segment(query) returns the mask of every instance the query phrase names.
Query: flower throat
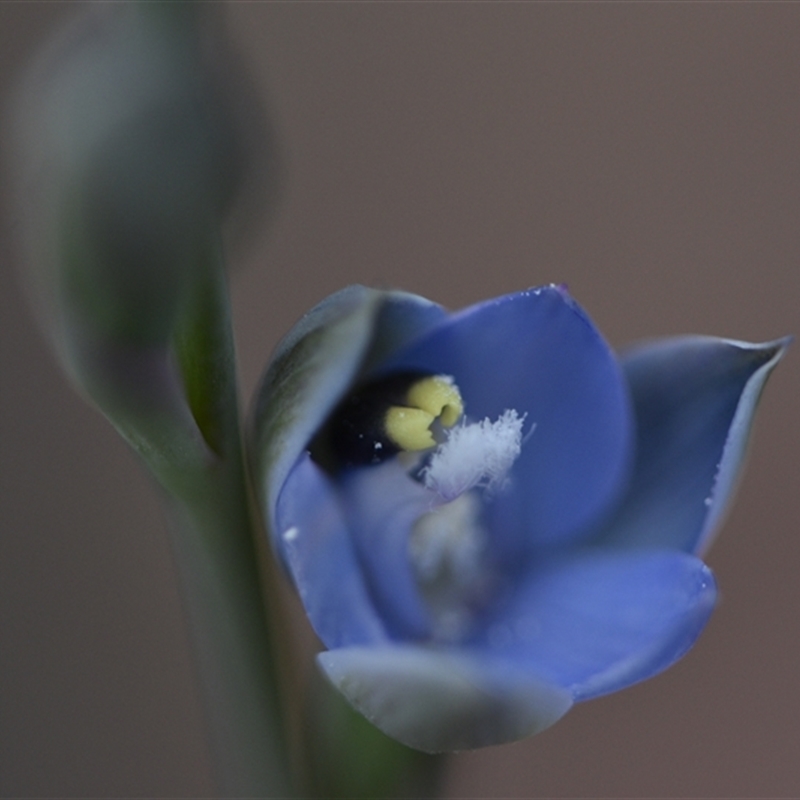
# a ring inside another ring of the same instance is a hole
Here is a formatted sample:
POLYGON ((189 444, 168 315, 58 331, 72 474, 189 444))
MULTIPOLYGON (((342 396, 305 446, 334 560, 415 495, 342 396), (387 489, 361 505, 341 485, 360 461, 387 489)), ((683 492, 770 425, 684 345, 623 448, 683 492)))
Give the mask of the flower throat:
POLYGON ((310 445, 311 457, 329 472, 379 464, 401 453, 428 453, 415 477, 447 503, 475 487, 495 492, 502 487, 514 462, 521 452, 524 416, 509 408, 494 423, 487 418, 477 423, 467 423, 464 418, 465 405, 458 387, 451 376, 426 374, 418 372, 402 372, 365 384, 346 397, 336 408, 321 432, 310 445))

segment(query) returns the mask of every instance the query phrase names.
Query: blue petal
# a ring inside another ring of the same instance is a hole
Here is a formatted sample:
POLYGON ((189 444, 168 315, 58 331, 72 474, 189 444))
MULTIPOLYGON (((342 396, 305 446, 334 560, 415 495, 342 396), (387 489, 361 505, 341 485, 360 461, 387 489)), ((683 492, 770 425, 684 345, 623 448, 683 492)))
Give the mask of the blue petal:
POLYGON ((527 431, 536 426, 514 468, 512 487, 499 504, 505 517, 499 526, 507 535, 524 536, 528 542, 563 540, 602 511, 616 498, 627 473, 632 440, 632 416, 628 391, 616 358, 587 317, 565 293, 554 286, 502 297, 470 308, 453 316, 382 365, 381 372, 410 369, 453 375, 462 392, 469 418, 496 418, 509 408, 526 415, 527 431))
POLYGON ((329 648, 387 642, 385 626, 377 614, 368 593, 352 543, 348 524, 342 516, 337 493, 327 477, 307 456, 301 458, 288 477, 278 500, 276 515, 279 546, 310 620, 318 636, 329 648))
POLYGON ((573 702, 568 692, 517 670, 500 669, 453 651, 407 646, 378 648, 354 648, 321 653, 318 662, 331 681, 357 710, 388 735, 413 748, 432 753, 476 748, 518 740, 544 730, 566 713, 573 702))
POLYGON ((679 548, 687 552, 705 551, 735 489, 758 400, 768 375, 784 353, 789 340, 757 345, 705 337, 683 337, 663 340, 640 347, 624 357, 623 364, 632 392, 637 423, 637 458, 629 490, 617 511, 605 524, 599 538, 602 542, 679 548))
POLYGON ((351 286, 327 298, 302 318, 277 347, 260 387, 249 425, 248 440, 256 488, 259 493, 272 539, 278 534, 274 522, 275 507, 280 490, 290 471, 333 408, 364 369, 437 323, 446 314, 440 307, 423 298, 403 292, 380 292, 360 286, 351 286))
POLYGON ((359 559, 364 568, 365 580, 381 617, 392 637, 401 640, 428 638, 431 632, 430 616, 420 594, 409 556, 409 538, 412 527, 422 514, 432 509, 434 498, 421 484, 409 478, 398 459, 391 459, 381 465, 355 470, 340 482, 340 497, 359 559))
POLYGON ((532 673, 571 690, 576 698, 582 700, 617 690, 651 676, 666 668, 689 649, 710 615, 716 598, 715 582, 708 568, 698 558, 675 551, 591 551, 536 566, 521 582, 507 604, 498 610, 474 645, 491 657, 506 657, 514 663, 527 665, 532 673))

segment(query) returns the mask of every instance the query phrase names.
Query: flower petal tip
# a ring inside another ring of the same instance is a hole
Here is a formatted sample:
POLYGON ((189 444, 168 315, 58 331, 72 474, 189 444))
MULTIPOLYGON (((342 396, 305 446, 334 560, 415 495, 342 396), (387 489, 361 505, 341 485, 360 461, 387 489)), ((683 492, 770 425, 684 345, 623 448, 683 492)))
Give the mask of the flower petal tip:
POLYGON ((644 343, 623 354, 622 365, 631 390, 637 424, 636 462, 627 492, 598 538, 608 543, 672 547, 691 553, 705 553, 730 504, 740 474, 758 402, 769 374, 787 351, 791 336, 761 344, 704 336, 678 336, 644 343))

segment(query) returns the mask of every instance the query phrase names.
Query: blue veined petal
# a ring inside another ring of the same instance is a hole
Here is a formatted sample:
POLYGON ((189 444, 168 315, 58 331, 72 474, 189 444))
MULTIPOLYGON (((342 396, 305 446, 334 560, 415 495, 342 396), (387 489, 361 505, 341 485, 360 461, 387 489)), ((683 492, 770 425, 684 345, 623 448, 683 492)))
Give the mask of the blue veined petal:
POLYGON ((423 298, 403 292, 382 292, 359 286, 351 286, 327 298, 306 315, 278 345, 260 387, 251 417, 249 439, 255 486, 260 495, 270 535, 275 537, 274 514, 280 488, 311 439, 336 404, 362 371, 411 339, 425 332, 445 315, 441 307, 423 298))
POLYGON ((602 528, 600 540, 605 543, 674 547, 689 552, 705 551, 734 491, 759 398, 766 380, 788 345, 789 339, 759 345, 708 337, 679 337, 657 341, 638 348, 625 355, 622 363, 632 391, 637 423, 637 456, 629 489, 620 506, 602 528))
POLYGON ((347 522, 342 515, 338 494, 325 474, 305 454, 291 471, 280 494, 276 511, 277 544, 294 582, 313 627, 326 646, 334 648, 362 644, 374 644, 388 641, 385 625, 377 614, 369 595, 353 546, 347 522))
POLYGON ((560 541, 606 509, 618 494, 630 464, 633 422, 628 389, 614 354, 582 310, 558 287, 547 287, 498 298, 456 313, 380 366, 380 373, 411 368, 454 376, 465 400, 466 412, 475 421, 489 416, 493 421, 508 408, 526 415, 526 433, 534 427, 514 468, 512 486, 497 504, 503 514, 502 531, 530 542, 560 541))
POLYGON ((320 653, 318 662, 331 681, 357 710, 388 735, 413 748, 432 753, 469 749, 515 741, 542 731, 563 716, 573 704, 569 692, 518 670, 486 662, 452 650, 438 650, 414 646, 395 646, 378 648, 351 648, 320 653))
POLYGON ((712 574, 698 558, 678 551, 611 551, 591 549, 560 560, 545 561, 522 579, 515 593, 498 612, 471 646, 483 651, 490 657, 503 657, 528 668, 543 679, 570 689, 577 700, 584 700, 626 687, 660 672, 684 654, 694 642, 713 609, 717 592, 712 574))

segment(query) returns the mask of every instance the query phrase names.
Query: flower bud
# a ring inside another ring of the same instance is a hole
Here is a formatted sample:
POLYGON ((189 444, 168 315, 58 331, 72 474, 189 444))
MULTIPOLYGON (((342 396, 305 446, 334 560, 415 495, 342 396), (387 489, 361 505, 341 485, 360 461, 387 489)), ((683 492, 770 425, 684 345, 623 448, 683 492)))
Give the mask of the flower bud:
POLYGON ((197 270, 217 257, 220 220, 230 204, 241 168, 241 154, 233 122, 208 64, 201 15, 194 4, 130 3, 94 6, 48 45, 18 88, 14 118, 14 161, 20 190, 24 229, 47 324, 69 361, 80 356, 81 347, 88 345, 158 346, 166 343, 197 270))
POLYGON ((263 170, 270 167, 267 131, 250 87, 223 37, 217 9, 204 3, 133 2, 93 5, 47 44, 17 87, 11 115, 10 165, 16 174, 15 207, 30 266, 29 276, 40 319, 71 378, 152 465, 201 463, 210 451, 219 452, 222 427, 234 431, 233 362, 222 260, 223 225, 241 230, 243 214, 269 198, 252 184, 273 187, 263 170))

